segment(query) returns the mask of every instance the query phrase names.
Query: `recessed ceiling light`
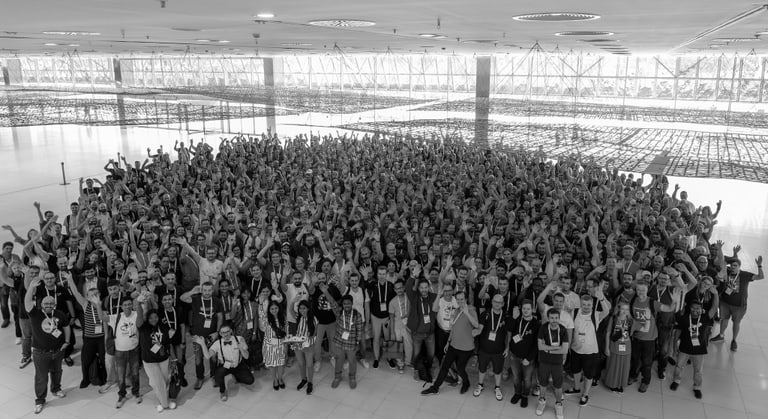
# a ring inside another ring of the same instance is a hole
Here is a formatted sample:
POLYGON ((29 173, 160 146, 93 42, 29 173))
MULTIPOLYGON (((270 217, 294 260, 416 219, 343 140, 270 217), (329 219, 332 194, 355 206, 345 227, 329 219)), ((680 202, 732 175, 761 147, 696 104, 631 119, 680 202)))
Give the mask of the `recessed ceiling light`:
POLYGON ((434 48, 434 45, 420 45, 419 48, 434 48))
POLYGON ((217 42, 222 43, 230 43, 230 41, 228 40, 220 40, 217 42))
POLYGON ((614 34, 613 32, 605 31, 564 31, 555 33, 556 36, 613 36, 614 34))
POLYGON ((294 46, 312 46, 312 44, 310 43, 289 42, 288 42, 284 43, 280 43, 280 46, 284 46, 289 47, 294 46))
POLYGON ((43 45, 48 46, 56 46, 59 44, 53 43, 46 43, 43 45))
POLYGON ((77 47, 81 45, 77 44, 69 44, 68 46, 73 47, 77 47))
POLYGON ((276 16, 272 13, 268 12, 263 12, 256 14, 256 16, 257 18, 268 19, 274 18, 276 16))
POLYGON ((374 26, 376 23, 372 21, 353 19, 327 19, 325 20, 317 20, 308 22, 309 24, 314 26, 331 27, 365 27, 374 26))
POLYGON ((170 29, 175 31, 190 32, 199 32, 203 31, 202 29, 194 28, 172 28, 170 29))
POLYGON ((432 38, 436 36, 435 34, 427 33, 422 33, 418 35, 421 37, 428 38, 432 38))
POLYGON ((568 12, 545 12, 541 13, 525 14, 512 17, 514 20, 523 21, 538 21, 551 22, 574 21, 594 20, 600 18, 600 16, 595 14, 590 13, 568 12))
POLYGON ((48 35, 71 36, 97 36, 102 34, 95 32, 90 32, 68 31, 44 31, 43 34, 48 35))
POLYGON ((197 42, 210 42, 210 40, 206 39, 196 39, 197 42))
POLYGON ((736 43, 749 42, 760 41, 761 39, 757 37, 750 37, 752 38, 744 37, 741 37, 737 38, 716 38, 715 41, 730 43, 736 43))

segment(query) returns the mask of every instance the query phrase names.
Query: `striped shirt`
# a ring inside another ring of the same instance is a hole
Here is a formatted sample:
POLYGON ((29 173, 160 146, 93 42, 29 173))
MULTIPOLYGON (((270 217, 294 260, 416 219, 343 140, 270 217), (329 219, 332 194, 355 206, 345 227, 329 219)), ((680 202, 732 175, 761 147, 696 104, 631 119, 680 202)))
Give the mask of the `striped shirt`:
POLYGON ((84 321, 84 328, 83 333, 84 337, 95 338, 104 336, 103 326, 103 322, 99 316, 97 311, 91 302, 89 301, 87 305, 83 315, 84 321), (97 331, 96 325, 100 325, 97 331), (100 333, 95 333, 98 331, 100 333))

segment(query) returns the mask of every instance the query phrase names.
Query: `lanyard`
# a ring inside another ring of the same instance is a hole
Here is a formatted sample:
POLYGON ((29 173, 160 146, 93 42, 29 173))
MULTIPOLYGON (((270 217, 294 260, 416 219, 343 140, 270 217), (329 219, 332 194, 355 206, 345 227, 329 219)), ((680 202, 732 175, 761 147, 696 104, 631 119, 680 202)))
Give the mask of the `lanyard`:
POLYGON ((169 320, 168 314, 169 310, 164 310, 165 319, 168 324, 170 328, 175 330, 177 325, 177 316, 175 310, 172 309, 171 312, 173 312, 173 321, 169 320))
POLYGON ((248 309, 246 310, 244 310, 245 316, 246 321, 252 320, 253 318, 252 306, 250 301, 246 300, 245 303, 248 309))
POLYGON ((425 304, 423 300, 423 298, 420 302, 420 303, 422 310, 422 315, 429 315, 429 307, 428 303, 425 304))
MULTIPOLYGON (((458 315, 454 318, 451 324, 451 326, 452 328, 463 314, 464 313, 463 311, 459 311, 458 315)), ((500 319, 501 321, 501 316, 500 319)))
POLYGON ((404 316, 404 311, 408 311, 407 310, 408 299, 403 297, 404 298, 399 299, 398 304, 398 308, 400 313, 400 317, 403 318, 404 316), (405 306, 405 309, 402 307, 405 306))
POLYGON ((355 310, 353 308, 350 313, 349 320, 347 323, 346 321, 346 317, 345 317, 342 312, 342 325, 345 330, 349 330, 351 333, 352 329, 352 323, 355 310), (346 326, 344 326, 345 322, 346 322, 346 326))
POLYGON ((495 314, 492 309, 491 312, 491 316, 490 314, 491 319, 491 323, 492 329, 494 333, 497 332, 497 331, 500 326, 501 321, 503 317, 503 313, 499 313, 499 317, 498 321, 494 321, 494 314, 495 314))
POLYGON ((387 301, 387 297, 388 291, 387 284, 385 281, 384 287, 385 291, 384 292, 384 298, 382 301, 381 294, 381 284, 378 284, 377 282, 377 288, 379 300, 379 303, 386 303, 387 301))
POLYGON ((54 288, 53 293, 53 295, 50 294, 48 288, 46 287, 45 286, 46 296, 51 297, 51 296, 54 298, 55 306, 58 307, 58 303, 57 296, 56 288, 54 288))
POLYGON ((115 315, 120 311, 121 305, 121 299, 122 295, 118 293, 117 303, 116 307, 112 305, 113 298, 111 296, 109 299, 109 305, 110 315, 115 315))
POLYGON ((96 309, 92 303, 89 303, 88 306, 90 307, 91 311, 91 313, 94 324, 95 325, 99 324, 96 314, 96 309))
POLYGON ((689 330, 691 335, 698 335, 699 325, 701 315, 698 316, 696 321, 694 324, 692 315, 690 315, 689 322, 689 330))
POLYGON ((550 339, 552 346, 559 346, 560 341, 559 330, 559 324, 558 327, 555 332, 555 337, 552 336, 552 331, 551 327, 548 327, 548 331, 550 339), (554 344, 557 343, 557 345, 554 344), (556 337, 557 339, 554 338, 556 337))
POLYGON ((213 299, 208 299, 209 302, 210 300, 210 314, 207 308, 206 310, 205 303, 206 300, 201 297, 201 303, 203 311, 203 316, 208 319, 213 317, 213 299))
POLYGON ((258 292, 260 292, 261 286, 262 280, 263 282, 263 277, 260 277, 256 289, 253 288, 253 284, 257 282, 254 280, 251 281, 251 294, 253 295, 257 295, 258 292))
POLYGON ((508 291, 506 298, 505 299, 505 311, 508 312, 509 312, 509 307, 511 299, 511 295, 508 291))
POLYGON ((530 320, 521 319, 521 320, 518 327, 518 336, 523 337, 527 331, 530 325, 532 319, 530 320), (522 327, 523 321, 527 322, 526 323, 525 328, 522 327))
POLYGON ((228 313, 231 309, 232 301, 232 297, 230 296, 226 296, 228 297, 226 300, 224 296, 221 297, 221 298, 224 311, 228 313))

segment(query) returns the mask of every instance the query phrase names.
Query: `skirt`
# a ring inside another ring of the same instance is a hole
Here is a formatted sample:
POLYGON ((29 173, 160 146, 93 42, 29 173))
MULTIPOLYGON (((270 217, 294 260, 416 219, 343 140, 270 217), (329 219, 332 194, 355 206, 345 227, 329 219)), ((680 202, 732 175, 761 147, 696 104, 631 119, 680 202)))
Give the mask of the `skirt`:
POLYGON ((271 344, 269 339, 265 339, 262 347, 264 363, 266 367, 277 367, 285 365, 286 353, 286 347, 280 339, 277 344, 271 344))
POLYGON ((605 370, 603 380, 605 385, 609 388, 615 388, 627 386, 630 370, 631 354, 619 355, 615 353, 611 353, 607 360, 607 366, 605 370))

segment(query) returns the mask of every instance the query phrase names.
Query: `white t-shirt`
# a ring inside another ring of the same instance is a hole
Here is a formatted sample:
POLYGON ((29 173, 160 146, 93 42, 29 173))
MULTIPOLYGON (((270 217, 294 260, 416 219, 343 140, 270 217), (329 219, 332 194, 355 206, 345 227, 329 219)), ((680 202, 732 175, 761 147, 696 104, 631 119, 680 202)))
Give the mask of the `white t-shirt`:
POLYGON ((450 331, 454 312, 458 308, 458 304, 453 296, 450 301, 445 301, 445 299, 441 297, 438 302, 438 310, 436 318, 438 325, 442 330, 447 332, 450 331))
POLYGON ((226 362, 232 363, 231 369, 239 364, 242 358, 241 354, 239 350, 238 343, 243 341, 243 338, 238 336, 232 336, 227 339, 219 339, 210 346, 209 351, 211 353, 216 354, 218 361, 222 365, 226 362))
MULTIPOLYGON (((570 313, 564 310, 560 310, 560 314, 559 323, 560 324, 567 329, 574 329, 574 323, 573 318, 570 313)), ((547 313, 552 306, 545 304, 541 304, 540 306, 542 314, 542 323, 548 323, 547 313)))
POLYGON ((598 324, 593 324, 591 314, 578 312, 574 320, 574 330, 572 346, 574 352, 581 354, 595 354, 599 351, 596 333, 596 329, 599 325, 600 321, 600 317, 595 314, 595 320, 598 324))
MULTIPOLYGON (((137 312, 133 310, 130 316, 126 316, 125 313, 120 313, 117 325, 112 325, 115 335, 115 349, 118 351, 130 351, 136 349, 139 344, 138 330, 136 325, 137 317, 137 312)), ((117 320, 117 316, 115 316, 115 320, 117 320)))
POLYGON ((199 271, 200 283, 201 285, 206 282, 210 282, 216 287, 218 283, 221 278, 221 275, 224 270, 224 266, 223 262, 217 259, 210 263, 206 258, 201 258, 199 262, 199 271))
POLYGON ((364 304, 367 298, 364 289, 359 286, 357 291, 353 291, 350 287, 347 292, 347 293, 353 297, 353 309, 357 311, 365 320, 365 313, 364 304))

